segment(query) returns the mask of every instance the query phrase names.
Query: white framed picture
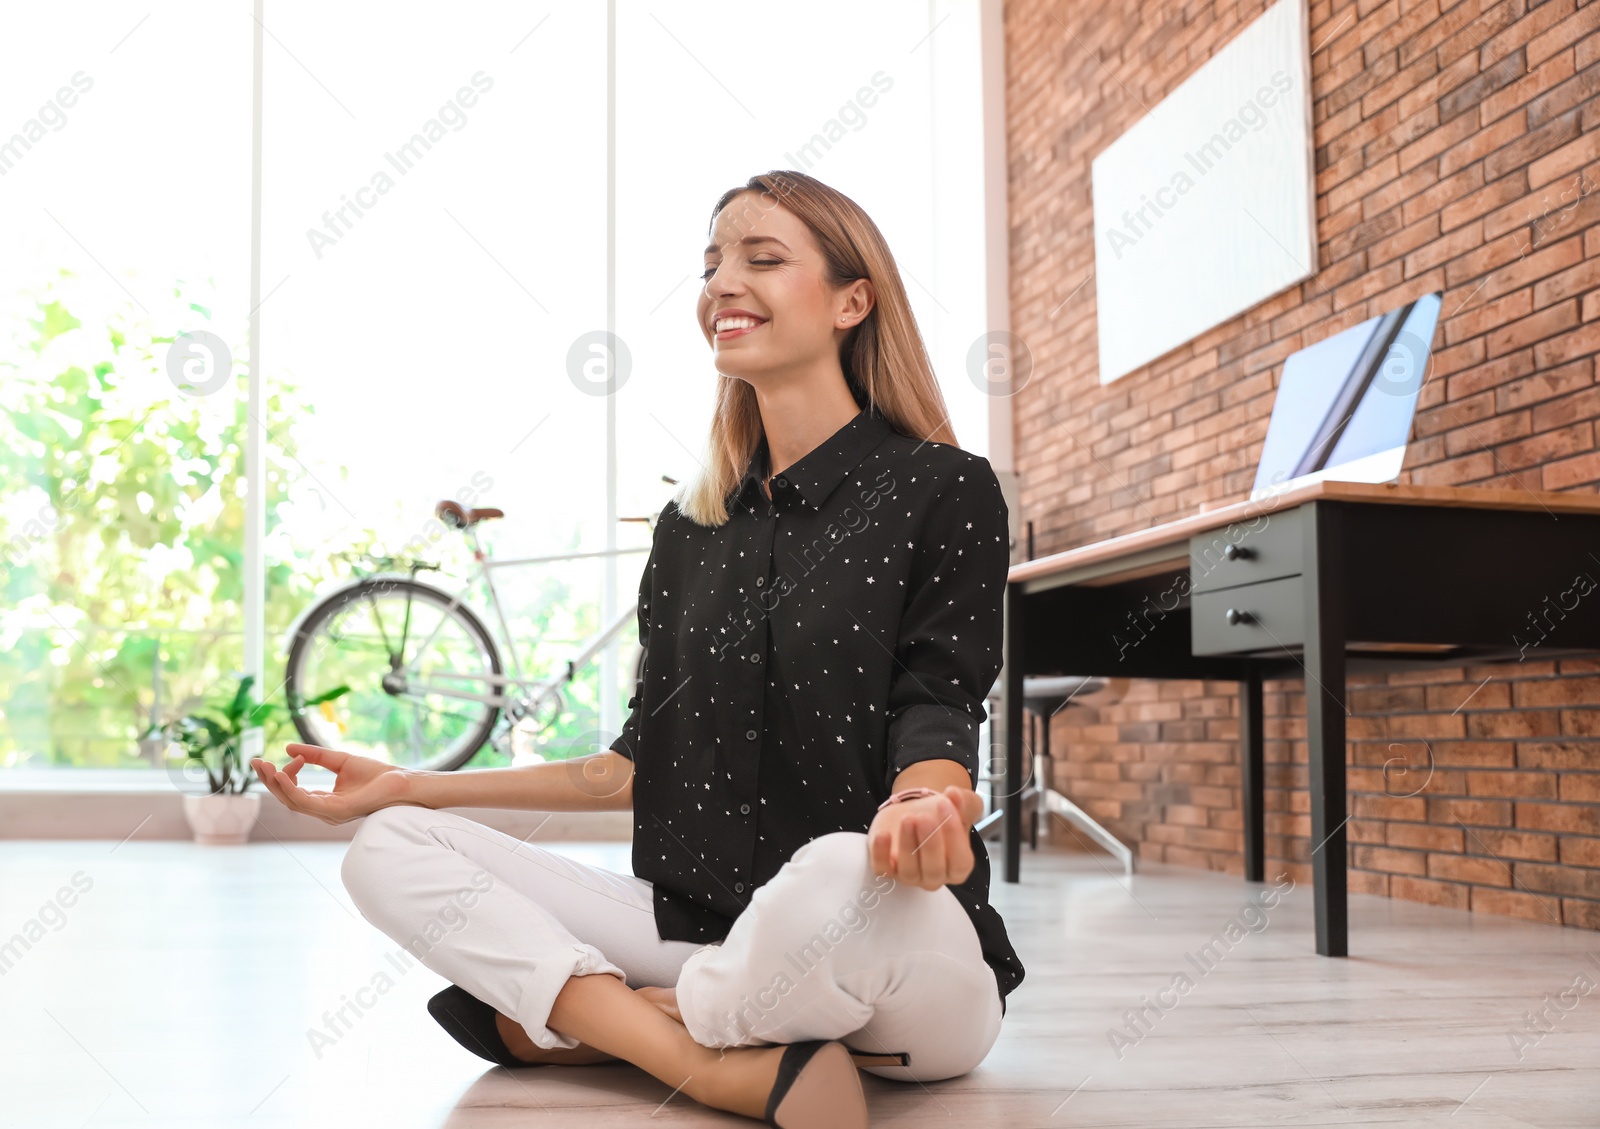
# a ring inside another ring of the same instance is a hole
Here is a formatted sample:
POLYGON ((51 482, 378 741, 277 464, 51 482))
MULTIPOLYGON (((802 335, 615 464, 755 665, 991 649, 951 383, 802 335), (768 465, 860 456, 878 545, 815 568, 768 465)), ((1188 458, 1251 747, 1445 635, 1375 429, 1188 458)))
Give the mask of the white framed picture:
POLYGON ((1100 384, 1108 384, 1316 272, 1317 251, 1306 0, 1279 0, 1091 162, 1100 384))

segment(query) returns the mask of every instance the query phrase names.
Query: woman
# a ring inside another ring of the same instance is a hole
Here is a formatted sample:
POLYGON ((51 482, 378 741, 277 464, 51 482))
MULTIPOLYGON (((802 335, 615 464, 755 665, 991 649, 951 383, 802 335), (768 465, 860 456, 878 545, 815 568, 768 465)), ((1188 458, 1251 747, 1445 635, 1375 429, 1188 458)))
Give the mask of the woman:
POLYGON ((721 376, 702 472, 662 511, 640 587, 639 632, 647 658, 623 734, 607 750, 565 762, 461 773, 423 773, 297 744, 285 769, 254 761, 268 789, 289 807, 335 822, 366 815, 344 862, 343 879, 362 915, 454 984, 429 1003, 434 1016, 465 1047, 498 1064, 631 1062, 701 1103, 790 1127, 866 1125, 859 1070, 912 1082, 957 1076, 987 1055, 1022 967, 988 898, 989 862, 974 825, 982 702, 1001 667, 1002 601, 1009 558, 1006 505, 989 463, 958 448, 893 259, 877 227, 851 200, 800 172, 772 172, 725 193, 714 210, 698 316, 721 376), (609 873, 434 809, 467 806, 557 811, 634 810, 633 875, 609 873), (338 774, 332 793, 307 793, 295 778, 306 762, 338 774))

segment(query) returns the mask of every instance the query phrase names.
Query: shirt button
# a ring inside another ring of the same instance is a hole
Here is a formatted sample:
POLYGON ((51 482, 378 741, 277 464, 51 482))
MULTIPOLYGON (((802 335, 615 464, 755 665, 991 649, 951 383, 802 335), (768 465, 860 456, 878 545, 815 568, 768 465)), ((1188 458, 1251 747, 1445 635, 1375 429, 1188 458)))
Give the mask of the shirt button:
POLYGON ((742 892, 744 888, 744 884, 741 880, 741 882, 735 882, 734 887, 735 892, 738 893, 742 892))
POLYGON ((752 730, 747 730, 746 735, 747 740, 756 740, 758 736, 757 731, 750 729, 752 730))
POLYGON ((762 656, 758 653, 753 653, 749 656, 752 663, 760 663, 762 656))
POLYGON ((751 809, 749 803, 743 803, 740 807, 741 814, 748 815, 751 809))
POLYGON ((779 476, 774 481, 774 485, 781 487, 785 487, 788 485, 788 481, 785 477, 779 476))
POLYGON ((756 581, 756 586, 759 587, 764 586, 765 578, 763 577, 758 577, 756 581))

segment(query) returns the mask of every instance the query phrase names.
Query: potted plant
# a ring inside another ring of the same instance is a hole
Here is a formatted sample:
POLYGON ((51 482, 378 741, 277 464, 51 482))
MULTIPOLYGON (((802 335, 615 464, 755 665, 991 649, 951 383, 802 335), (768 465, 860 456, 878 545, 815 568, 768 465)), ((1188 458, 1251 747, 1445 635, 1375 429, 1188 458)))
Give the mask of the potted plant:
MULTIPOLYGON (((257 777, 243 755, 244 734, 249 730, 270 725, 284 706, 256 701, 253 695, 254 676, 242 676, 227 705, 207 707, 151 729, 145 736, 157 735, 171 741, 183 755, 183 770, 198 765, 204 772, 209 791, 202 793, 184 792, 184 811, 197 843, 213 845, 246 843, 259 811, 261 794, 249 791, 257 777)), ((349 692, 349 686, 340 686, 305 703, 308 707, 318 705, 349 692)))

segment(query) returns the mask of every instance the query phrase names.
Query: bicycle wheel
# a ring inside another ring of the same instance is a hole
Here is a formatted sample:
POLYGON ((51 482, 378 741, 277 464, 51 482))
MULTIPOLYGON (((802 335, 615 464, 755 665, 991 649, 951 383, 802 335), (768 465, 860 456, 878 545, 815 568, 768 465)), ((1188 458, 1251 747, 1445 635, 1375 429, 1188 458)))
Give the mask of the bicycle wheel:
POLYGON ((400 766, 428 770, 452 770, 467 762, 490 737, 500 712, 498 705, 480 700, 501 692, 485 675, 502 673, 501 663, 492 637, 473 613, 444 592, 410 580, 373 578, 336 592, 312 610, 294 636, 288 660, 286 697, 295 727, 306 743, 351 752, 400 766), (303 702, 340 685, 349 685, 350 694, 308 709, 303 702))

